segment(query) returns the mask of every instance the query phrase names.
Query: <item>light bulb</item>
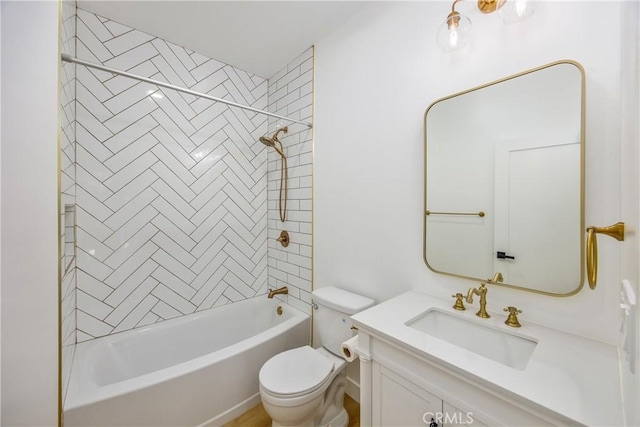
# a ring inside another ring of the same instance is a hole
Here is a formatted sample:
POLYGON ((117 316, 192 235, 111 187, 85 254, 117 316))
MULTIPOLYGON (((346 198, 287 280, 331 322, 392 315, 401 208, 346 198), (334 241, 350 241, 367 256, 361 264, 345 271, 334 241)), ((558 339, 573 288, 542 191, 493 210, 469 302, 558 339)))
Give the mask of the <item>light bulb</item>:
POLYGON ((531 0, 507 0, 498 11, 502 19, 505 24, 511 24, 523 22, 534 14, 534 9, 531 0))
POLYGON ((450 30, 449 41, 449 46, 454 49, 457 48, 458 42, 458 34, 457 29, 452 29, 450 30))
POLYGON ((446 53, 462 49, 469 43, 470 35, 471 21, 466 17, 454 12, 448 16, 446 20, 440 25, 436 35, 436 42, 442 51, 446 53))

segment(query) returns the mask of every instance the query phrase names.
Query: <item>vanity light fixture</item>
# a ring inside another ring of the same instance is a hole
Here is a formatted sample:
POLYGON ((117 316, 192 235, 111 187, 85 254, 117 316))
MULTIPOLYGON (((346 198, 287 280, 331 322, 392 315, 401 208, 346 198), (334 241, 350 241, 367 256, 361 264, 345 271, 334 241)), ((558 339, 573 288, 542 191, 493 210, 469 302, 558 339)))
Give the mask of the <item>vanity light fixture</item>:
MULTIPOLYGON (((436 36, 436 41, 441 50, 446 53, 456 51, 465 47, 468 43, 471 37, 471 22, 469 18, 461 14, 455 10, 456 4, 462 0, 455 0, 452 4, 452 10, 445 21, 439 26, 436 36)), ((497 11, 505 24, 519 23, 527 19, 533 15, 534 11, 531 0, 477 0, 477 7, 482 13, 489 14, 497 11)))

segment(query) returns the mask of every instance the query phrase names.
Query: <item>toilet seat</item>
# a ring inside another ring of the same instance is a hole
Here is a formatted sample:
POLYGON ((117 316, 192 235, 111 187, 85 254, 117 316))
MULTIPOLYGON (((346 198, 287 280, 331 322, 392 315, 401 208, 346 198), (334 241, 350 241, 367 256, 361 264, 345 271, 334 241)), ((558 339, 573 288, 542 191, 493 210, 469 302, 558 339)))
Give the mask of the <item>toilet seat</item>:
POLYGON ((263 390, 274 397, 291 398, 308 395, 321 388, 331 379, 335 367, 331 360, 309 346, 303 346, 278 354, 267 361, 260 370, 259 381, 263 390))

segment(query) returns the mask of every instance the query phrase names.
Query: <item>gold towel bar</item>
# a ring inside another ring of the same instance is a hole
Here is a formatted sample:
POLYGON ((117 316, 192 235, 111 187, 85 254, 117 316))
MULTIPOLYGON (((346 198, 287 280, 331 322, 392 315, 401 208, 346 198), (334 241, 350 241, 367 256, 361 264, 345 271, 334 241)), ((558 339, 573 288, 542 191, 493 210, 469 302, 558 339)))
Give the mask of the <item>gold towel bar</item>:
POLYGON ((598 254, 596 234, 603 234, 608 235, 620 241, 624 241, 624 232, 625 226, 623 222, 619 222, 613 225, 605 227, 597 227, 591 226, 586 229, 588 234, 587 239, 586 257, 588 282, 591 289, 595 289, 597 282, 598 254))
POLYGON ((427 214, 425 215, 454 215, 473 216, 485 217, 485 212, 481 211, 476 213, 469 213, 449 212, 435 212, 427 210, 425 213, 427 214))

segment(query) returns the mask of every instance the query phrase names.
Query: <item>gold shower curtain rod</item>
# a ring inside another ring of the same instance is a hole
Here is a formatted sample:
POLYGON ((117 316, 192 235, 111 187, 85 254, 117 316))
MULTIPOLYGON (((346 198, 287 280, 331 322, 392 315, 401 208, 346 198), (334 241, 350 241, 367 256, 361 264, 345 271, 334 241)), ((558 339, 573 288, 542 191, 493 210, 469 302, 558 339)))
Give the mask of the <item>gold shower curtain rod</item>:
POLYGON ((232 107, 240 108, 246 110, 295 123, 302 124, 309 128, 313 127, 312 123, 301 121, 248 106, 234 102, 219 98, 178 86, 130 73, 87 61, 63 53, 61 56, 62 61, 73 63, 96 69, 118 75, 153 84, 157 86, 174 90, 228 105, 232 107))

